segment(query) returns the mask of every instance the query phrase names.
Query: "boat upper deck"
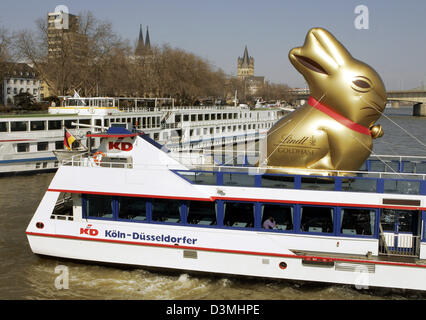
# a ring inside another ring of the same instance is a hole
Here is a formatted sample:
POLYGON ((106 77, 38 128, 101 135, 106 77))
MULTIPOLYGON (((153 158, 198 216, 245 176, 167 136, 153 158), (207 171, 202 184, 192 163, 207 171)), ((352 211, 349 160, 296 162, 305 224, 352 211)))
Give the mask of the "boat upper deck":
MULTIPOLYGON (((239 166, 233 166, 217 164, 205 165, 194 165, 186 170, 168 168, 191 184, 216 186, 249 187, 306 190, 381 193, 412 195, 426 195, 426 157, 382 156, 376 156, 368 159, 359 171, 328 171, 326 176, 323 170, 311 170, 311 175, 306 175, 306 169, 299 174, 268 173, 268 169, 274 169, 269 167, 239 166)), ((149 169, 146 164, 142 166, 132 162, 131 158, 125 159, 106 158, 98 166, 104 168, 149 169)), ((71 159, 63 161, 62 165, 69 166, 99 167, 90 160, 90 156, 86 155, 75 156, 71 159)), ((159 165, 152 165, 152 169, 158 169, 159 165)), ((411 204, 421 206, 419 202, 411 204)))

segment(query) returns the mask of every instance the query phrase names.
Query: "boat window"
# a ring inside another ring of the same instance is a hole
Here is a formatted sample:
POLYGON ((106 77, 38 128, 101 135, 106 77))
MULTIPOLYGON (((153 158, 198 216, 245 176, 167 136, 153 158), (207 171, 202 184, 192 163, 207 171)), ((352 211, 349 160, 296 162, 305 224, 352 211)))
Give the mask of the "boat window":
POLYGON ((0 132, 7 132, 8 130, 8 123, 6 122, 0 122, 0 132))
POLYGON ((77 120, 64 120, 64 127, 70 129, 76 128, 74 127, 76 126, 71 124, 74 123, 72 122, 77 123, 77 120))
POLYGON ((60 120, 49 120, 48 123, 48 130, 57 130, 62 128, 62 121, 60 120))
POLYGON ((191 116, 191 121, 196 121, 196 116, 197 115, 193 114, 191 116))
POLYGON ((334 212, 333 208, 329 207, 320 207, 306 206, 302 206, 300 214, 301 216, 301 231, 308 232, 331 233, 333 232, 333 216, 334 212))
POLYGON ((86 207, 85 216, 87 217, 102 218, 113 219, 113 204, 112 197, 110 196, 90 195, 86 195, 86 202, 85 209, 86 207))
POLYGON ((64 141, 55 141, 55 150, 60 150, 64 149, 64 141))
POLYGON ((349 179, 344 179, 342 182, 342 191, 357 192, 376 192, 377 188, 377 179, 373 178, 351 178, 349 179))
POLYGON ((380 223, 383 230, 384 231, 389 231, 394 232, 395 226, 395 218, 396 216, 395 211, 397 210, 392 210, 384 209, 381 214, 381 219, 380 223))
POLYGON ((12 132, 17 131, 27 131, 27 122, 25 121, 15 121, 10 123, 12 132))
POLYGON ((142 198, 122 197, 118 197, 118 218, 121 219, 136 221, 146 221, 146 199, 142 198))
POLYGON ((45 130, 45 121, 31 121, 30 124, 30 130, 33 131, 41 130, 45 130))
POLYGON ((385 180, 384 181, 384 192, 387 193, 408 194, 420 194, 420 181, 412 180, 391 179, 387 179, 385 180))
POLYGON ((335 188, 335 182, 333 178, 317 177, 302 177, 301 180, 301 189, 316 190, 328 190, 333 191, 335 188))
POLYGON ((381 213, 381 218, 380 223, 382 227, 383 231, 394 232, 398 231, 399 232, 404 232, 413 233, 413 230, 415 230, 416 221, 418 218, 418 212, 413 210, 386 209, 383 209, 381 213))
POLYGON ((65 220, 73 220, 73 203, 72 194, 70 193, 65 193, 61 192, 57 200, 53 211, 50 218, 52 219, 65 220))
POLYGON ((220 114, 217 114, 217 120, 221 120, 222 118, 222 114, 218 113, 220 114))
POLYGON ((295 184, 294 180, 294 176, 273 175, 269 175, 265 174, 261 176, 262 186, 263 187, 272 188, 293 189, 295 184))
POLYGON ((227 118, 227 114, 225 112, 223 115, 223 119, 226 120, 227 118))
POLYGON ((224 202, 224 225, 227 226, 245 228, 252 228, 254 225, 254 207, 255 209, 254 203, 234 202, 224 202))
POLYGON ((270 228, 264 222, 271 217, 275 222, 275 227, 269 229, 280 230, 293 230, 293 207, 291 206, 275 204, 263 204, 261 211, 261 219, 262 227, 266 229, 270 228))
POLYGON ((188 224, 209 225, 217 225, 216 213, 217 211, 215 202, 193 201, 189 201, 187 207, 188 212, 187 219, 188 224))
POLYGON ((180 223, 181 221, 180 211, 181 209, 179 201, 175 200, 163 199, 155 199, 151 201, 152 207, 152 221, 168 222, 175 223, 180 223))
POLYGON ((80 119, 79 122, 80 124, 84 124, 89 125, 91 124, 91 120, 89 119, 80 119))
POLYGON ((29 152, 29 143, 18 143, 17 146, 17 152, 29 152))
POLYGON ((44 151, 48 150, 48 142, 38 142, 37 145, 37 151, 44 151))
POLYGON ((340 233, 348 235, 373 235, 374 233, 376 211, 371 209, 342 208, 341 213, 341 220, 340 233))
POLYGON ((183 121, 189 121, 189 115, 188 114, 184 114, 183 119, 183 121))
POLYGON ((203 114, 198 114, 198 121, 203 121, 203 114))
POLYGON ((217 173, 215 172, 205 172, 201 171, 203 172, 192 172, 188 173, 186 172, 182 172, 182 176, 186 179, 190 181, 195 184, 208 185, 216 185, 217 183, 217 173))
POLYGON ((205 120, 210 120, 210 114, 205 114, 205 120))
POLYGON ((254 187, 255 185, 255 176, 250 174, 238 173, 223 173, 223 184, 227 186, 243 186, 254 187))

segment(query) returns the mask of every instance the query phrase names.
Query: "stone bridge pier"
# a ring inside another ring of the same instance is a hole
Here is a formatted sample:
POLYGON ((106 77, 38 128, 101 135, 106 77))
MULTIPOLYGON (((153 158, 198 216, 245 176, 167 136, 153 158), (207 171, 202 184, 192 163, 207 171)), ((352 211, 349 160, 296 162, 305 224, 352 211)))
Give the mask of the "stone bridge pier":
POLYGON ((426 116, 426 104, 422 103, 417 103, 413 105, 413 116, 426 116))

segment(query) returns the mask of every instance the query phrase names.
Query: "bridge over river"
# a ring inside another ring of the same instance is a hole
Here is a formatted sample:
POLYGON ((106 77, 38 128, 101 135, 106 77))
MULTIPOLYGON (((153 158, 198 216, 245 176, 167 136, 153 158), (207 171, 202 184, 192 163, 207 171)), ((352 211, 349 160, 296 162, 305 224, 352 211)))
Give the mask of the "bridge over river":
POLYGON ((426 116, 426 90, 405 90, 403 91, 391 91, 387 92, 388 101, 392 103, 392 107, 397 108, 400 102, 408 102, 413 103, 413 116, 426 116))
MULTIPOLYGON (((413 116, 426 116, 426 90, 422 89, 418 90, 414 89, 412 90, 390 91, 387 92, 387 99, 393 108, 398 108, 401 102, 407 102, 413 104, 413 116)), ((309 92, 306 90, 302 91, 294 91, 293 94, 297 96, 296 100, 303 103, 309 98, 309 92)))

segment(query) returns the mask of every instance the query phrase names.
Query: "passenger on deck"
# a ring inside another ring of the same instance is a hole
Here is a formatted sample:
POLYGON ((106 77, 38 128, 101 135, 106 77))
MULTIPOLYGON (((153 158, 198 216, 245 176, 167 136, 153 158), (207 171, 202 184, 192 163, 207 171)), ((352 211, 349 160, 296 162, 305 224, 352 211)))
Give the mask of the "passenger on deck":
POLYGON ((264 221, 263 226, 266 229, 274 229, 276 227, 276 223, 273 217, 270 217, 264 221))

